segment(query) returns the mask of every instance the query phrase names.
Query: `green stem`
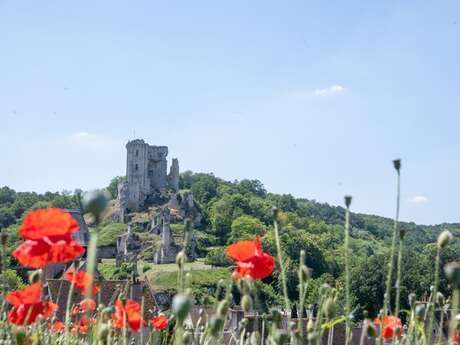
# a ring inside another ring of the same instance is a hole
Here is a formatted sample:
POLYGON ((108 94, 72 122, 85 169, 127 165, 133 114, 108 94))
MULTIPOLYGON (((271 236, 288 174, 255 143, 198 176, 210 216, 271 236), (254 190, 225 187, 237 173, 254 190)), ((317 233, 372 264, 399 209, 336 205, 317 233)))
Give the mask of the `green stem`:
POLYGON ((430 345, 431 343, 432 336, 432 332, 435 315, 436 304, 438 288, 439 284, 439 276, 440 256, 441 248, 438 244, 435 265, 435 281, 431 301, 432 299, 432 306, 430 310, 429 320, 428 325, 427 340, 427 344, 430 345))
POLYGON ((453 296, 451 308, 451 317, 449 327, 449 337, 448 341, 449 343, 453 336, 456 329, 456 316, 458 312, 459 296, 460 291, 458 287, 456 286, 455 286, 453 294, 453 296))
POLYGON ((350 300, 350 276, 349 253, 349 228, 350 224, 349 215, 350 213, 348 204, 346 208, 345 223, 345 242, 344 240, 345 251, 344 255, 345 255, 346 291, 346 304, 345 308, 346 318, 346 334, 345 345, 349 345, 351 334, 351 324, 350 315, 351 311, 350 300))
POLYGON ((278 221, 275 217, 274 223, 275 239, 276 240, 277 256, 278 262, 280 266, 280 270, 282 283, 283 292, 285 303, 286 312, 288 312, 289 314, 290 308, 290 304, 287 290, 287 286, 286 277, 283 259, 282 258, 281 243, 279 233, 278 221))
MULTIPOLYGON (((400 200, 400 174, 398 169, 397 172, 397 189, 396 214, 394 222, 393 232, 392 243, 390 254, 390 258, 388 264, 388 272, 386 280, 386 287, 384 299, 383 316, 387 316, 389 308, 391 287, 391 282, 393 269, 394 263, 393 265, 394 260, 396 245, 397 234, 399 218, 400 200)), ((379 337, 383 340, 382 335, 379 337)))
MULTIPOLYGON (((143 324, 144 316, 144 306, 145 302, 144 299, 144 295, 141 289, 141 321, 143 324)), ((143 345, 144 345, 144 327, 142 324, 140 331, 140 344, 143 345)))
MULTIPOLYGON (((74 290, 74 281, 70 283, 69 292, 67 298, 66 310, 65 317, 65 334, 66 344, 69 344, 71 339, 70 332, 70 326, 71 322, 70 317, 70 310, 72 301, 72 297, 74 290)), ((73 280, 74 280, 75 280, 76 276, 74 273, 73 280)))
POLYGON ((401 282, 402 268, 402 264, 403 244, 403 239, 404 238, 400 237, 398 254, 397 267, 396 293, 395 308, 395 312, 394 316, 399 317, 400 305, 401 282))

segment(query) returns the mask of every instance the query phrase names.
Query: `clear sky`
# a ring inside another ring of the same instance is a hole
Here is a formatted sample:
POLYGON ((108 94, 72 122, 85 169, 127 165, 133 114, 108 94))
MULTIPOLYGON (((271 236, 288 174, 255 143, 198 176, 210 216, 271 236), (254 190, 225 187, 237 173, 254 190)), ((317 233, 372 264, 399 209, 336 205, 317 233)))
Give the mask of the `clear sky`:
POLYGON ((395 206, 395 175, 390 161, 402 157, 402 219, 422 223, 459 222, 460 118, 460 1, 146 1, 34 1, 0 0, 0 183, 21 191, 55 191, 104 187, 113 176, 125 174, 125 141, 137 136, 152 144, 169 146, 170 157, 178 157, 182 170, 209 172, 229 180, 248 178, 260 179, 268 190, 341 205, 344 193, 354 195, 352 210, 392 217, 395 206))

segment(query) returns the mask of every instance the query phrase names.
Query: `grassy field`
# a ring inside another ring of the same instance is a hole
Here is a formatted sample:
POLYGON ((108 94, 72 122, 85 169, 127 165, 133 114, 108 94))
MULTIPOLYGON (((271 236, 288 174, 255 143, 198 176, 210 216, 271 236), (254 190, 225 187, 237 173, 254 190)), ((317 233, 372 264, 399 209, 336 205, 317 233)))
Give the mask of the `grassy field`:
MULTIPOLYGON (((220 279, 229 279, 231 272, 225 268, 217 268, 207 265, 202 260, 198 260, 191 263, 186 263, 184 268, 186 272, 190 272, 192 277, 192 287, 198 287, 196 288, 215 286, 220 279)), ((163 290, 172 289, 177 287, 177 276, 178 268, 176 264, 165 264, 161 265, 151 265, 151 269, 145 273, 146 278, 150 281, 153 287, 157 290, 163 290)))
MULTIPOLYGON (((149 280, 153 287, 156 291, 175 289, 177 286, 177 278, 178 266, 175 264, 161 264, 161 265, 138 261, 138 271, 142 278, 145 278, 149 280), (147 265, 150 269, 143 274, 143 267, 147 265)), ((226 268, 218 268, 204 264, 203 259, 199 259, 194 262, 186 263, 184 268, 186 272, 190 272, 192 276, 192 288, 205 288, 215 286, 220 279, 229 279, 231 274, 230 270, 226 268)), ((105 259, 98 266, 99 272, 107 279, 111 279, 110 278, 116 268, 114 259, 105 259)))

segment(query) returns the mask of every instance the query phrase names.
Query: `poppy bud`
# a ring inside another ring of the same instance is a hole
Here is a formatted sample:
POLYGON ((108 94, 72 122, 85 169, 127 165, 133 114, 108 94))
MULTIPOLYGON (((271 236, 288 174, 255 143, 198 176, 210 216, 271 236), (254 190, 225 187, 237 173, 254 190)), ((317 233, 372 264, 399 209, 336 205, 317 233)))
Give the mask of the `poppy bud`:
POLYGON ((283 345, 288 343, 290 338, 288 334, 285 330, 278 329, 273 336, 273 339, 276 345, 283 345))
POLYGON ((176 256, 176 264, 180 267, 178 268, 182 268, 184 264, 186 259, 184 251, 180 251, 176 256))
POLYGON ((444 266, 444 271, 447 278, 454 286, 454 287, 458 288, 460 285, 460 263, 458 262, 450 262, 444 266))
POLYGON ((190 287, 191 285, 191 275, 188 271, 185 275, 185 285, 186 287, 190 287))
POLYGON ((6 246, 8 241, 9 235, 6 231, 1 231, 0 236, 2 246, 6 246))
POLYGON ((224 318, 227 313, 229 308, 229 304, 228 300, 221 300, 217 308, 217 315, 224 318))
POLYGON ((123 306, 123 308, 126 304, 127 299, 125 294, 123 293, 122 292, 119 296, 119 298, 118 298, 121 302, 123 306))
POLYGON ((376 337, 377 335, 377 330, 374 324, 369 320, 366 323, 366 335, 369 337, 376 337))
POLYGON ((325 315, 327 319, 333 319, 336 311, 335 302, 333 298, 329 297, 325 302, 323 308, 324 315, 325 315))
POLYGON ((426 309, 425 305, 420 304, 415 307, 415 313, 417 317, 420 321, 424 319, 425 315, 426 309))
POLYGON ((347 196, 344 197, 346 207, 349 208, 351 204, 352 200, 352 196, 347 195, 347 196))
POLYGON ((35 270, 29 274, 29 280, 30 284, 32 284, 36 283, 41 282, 42 278, 42 270, 35 270))
POLYGON ((239 323, 239 327, 242 329, 246 328, 247 324, 248 324, 248 320, 247 318, 243 318, 239 323))
POLYGON ((282 317, 281 313, 275 308, 270 309, 272 321, 276 323, 281 321, 282 317))
POLYGON ((205 317, 205 313, 204 309, 200 308, 199 311, 199 317, 201 318, 205 317))
POLYGON ((397 160, 393 160, 393 164, 395 169, 399 172, 401 167, 401 160, 399 159, 395 159, 397 160))
POLYGON ((278 220, 279 210, 277 207, 273 207, 272 210, 273 217, 275 221, 278 220))
POLYGON ((218 283, 217 284, 217 285, 222 287, 226 287, 226 283, 224 279, 219 279, 218 283))
POLYGON ((299 281, 303 283, 306 283, 310 277, 310 272, 307 266, 303 265, 302 264, 299 268, 299 272, 298 273, 299 277, 299 281))
POLYGON ((108 203, 108 196, 106 192, 102 191, 92 191, 84 194, 83 200, 83 206, 86 212, 93 214, 96 219, 99 219, 102 214, 106 208, 108 203))
POLYGON ((213 317, 209 320, 208 325, 211 336, 217 337, 223 328, 224 324, 224 320, 221 318, 217 317, 213 317))
POLYGON ((407 231, 403 228, 400 228, 399 231, 399 236, 401 240, 404 239, 406 232, 407 231))
POLYGON ((329 284, 325 283, 320 286, 319 291, 320 296, 323 296, 327 294, 331 288, 329 284))
POLYGON ((261 337, 259 332, 257 331, 253 331, 250 337, 250 345, 260 345, 260 339, 261 337))
POLYGON ((310 317, 307 323, 306 329, 308 333, 309 333, 313 332, 314 328, 314 322, 312 318, 310 317))
POLYGON ((448 245, 451 240, 452 242, 453 237, 451 232, 447 230, 442 231, 438 237, 437 244, 439 248, 443 248, 447 245, 448 245))
POLYGON ((172 304, 172 311, 173 313, 176 317, 180 325, 184 321, 189 312, 192 307, 193 302, 189 296, 184 294, 176 294, 173 299, 172 304))
POLYGON ((439 306, 443 306, 445 302, 445 298, 441 292, 437 292, 436 298, 436 302, 439 306))
POLYGON ((248 295, 243 295, 241 302, 241 305, 244 312, 247 313, 251 311, 252 309, 252 300, 250 296, 248 295))
POLYGON ((408 301, 411 308, 414 308, 415 306, 415 305, 417 298, 415 293, 410 293, 408 296, 408 301))

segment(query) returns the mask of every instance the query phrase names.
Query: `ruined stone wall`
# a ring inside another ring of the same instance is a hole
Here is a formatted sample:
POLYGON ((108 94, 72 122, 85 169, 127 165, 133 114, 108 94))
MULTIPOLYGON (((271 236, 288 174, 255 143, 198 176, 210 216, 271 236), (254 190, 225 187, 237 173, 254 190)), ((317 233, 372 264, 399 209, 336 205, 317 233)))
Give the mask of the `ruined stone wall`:
POLYGON ((167 188, 167 162, 166 158, 168 153, 168 148, 165 146, 148 146, 148 163, 147 177, 149 181, 149 188, 151 193, 155 191, 161 191, 167 188))
POLYGON ((179 189, 179 166, 178 159, 173 157, 172 162, 172 163, 168 177, 169 186, 173 191, 177 192, 179 189))

